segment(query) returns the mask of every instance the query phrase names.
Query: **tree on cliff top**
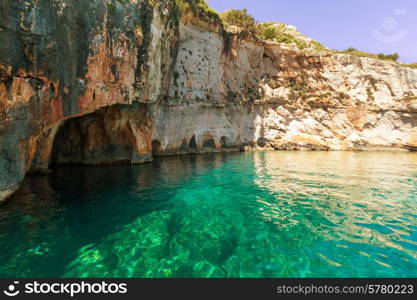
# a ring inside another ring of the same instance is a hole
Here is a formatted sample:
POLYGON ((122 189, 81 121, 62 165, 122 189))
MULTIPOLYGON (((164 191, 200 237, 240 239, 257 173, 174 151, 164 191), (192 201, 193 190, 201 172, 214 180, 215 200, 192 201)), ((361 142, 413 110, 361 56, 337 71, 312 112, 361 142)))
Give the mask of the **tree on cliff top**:
POLYGON ((386 55, 382 53, 380 53, 379 55, 378 53, 378 58, 383 60, 387 60, 398 61, 400 57, 401 56, 397 53, 392 54, 390 55, 386 55))
POLYGON ((253 30, 255 27, 256 21, 254 17, 248 14, 247 9, 240 10, 236 9, 231 9, 225 11, 221 14, 223 21, 230 25, 241 27, 245 29, 246 30, 253 30))
POLYGON ((215 10, 209 7, 208 3, 204 0, 176 0, 176 2, 179 8, 182 15, 186 14, 186 13, 191 11, 192 12, 203 20, 210 23, 216 23, 220 24, 222 23, 222 19, 219 13, 215 10))
POLYGON ((175 0, 178 6, 181 15, 185 15, 191 12, 193 14, 202 20, 211 24, 222 24, 222 19, 217 11, 211 8, 205 0, 175 0))

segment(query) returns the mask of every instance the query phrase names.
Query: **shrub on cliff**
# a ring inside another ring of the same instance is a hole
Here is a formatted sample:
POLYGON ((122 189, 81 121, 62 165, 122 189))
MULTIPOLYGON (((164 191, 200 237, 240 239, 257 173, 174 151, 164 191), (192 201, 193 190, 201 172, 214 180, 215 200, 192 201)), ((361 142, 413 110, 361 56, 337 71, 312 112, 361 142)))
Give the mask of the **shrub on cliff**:
POLYGON ((408 64, 406 63, 399 63, 401 66, 414 69, 417 69, 417 63, 408 64))
POLYGON ((209 6, 205 0, 176 0, 177 5, 179 8, 182 15, 189 13, 187 12, 192 12, 203 20, 212 24, 217 23, 222 24, 222 19, 219 13, 215 10, 209 7, 209 6))
POLYGON ((379 55, 378 53, 378 58, 383 60, 387 60, 398 61, 398 60, 400 57, 398 53, 390 54, 392 55, 387 55, 380 53, 379 55))
POLYGON ((255 18, 252 16, 248 14, 247 9, 240 10, 234 9, 224 11, 221 15, 223 21, 229 25, 237 26, 242 28, 246 30, 254 30, 256 22, 255 18))
POLYGON ((307 43, 306 42, 296 38, 290 34, 286 32, 286 25, 281 23, 268 22, 266 23, 256 25, 256 30, 257 34, 261 39, 268 40, 272 40, 279 43, 295 43, 299 49, 303 49, 307 47, 307 43))
POLYGON ((377 55, 370 53, 358 50, 358 49, 351 47, 350 47, 343 51, 336 51, 340 53, 341 53, 354 55, 360 57, 366 57, 383 60, 397 62, 400 57, 399 54, 396 53, 388 55, 381 53, 377 55))
POLYGON ((392 54, 388 55, 381 53, 377 55, 370 53, 358 50, 356 48, 350 47, 348 49, 340 51, 336 50, 334 50, 335 53, 339 53, 348 54, 360 57, 365 57, 382 60, 387 61, 395 62, 399 64, 400 66, 415 69, 417 69, 417 63, 411 64, 409 64, 398 62, 399 58, 400 60, 400 55, 397 53, 392 54))
POLYGON ((347 52, 358 52, 358 50, 357 49, 353 47, 350 47, 345 50, 347 52))
POLYGON ((267 22, 267 23, 256 24, 256 32, 257 36, 264 40, 272 40, 279 43, 295 44, 300 50, 307 48, 311 48, 315 49, 319 51, 322 51, 326 48, 318 42, 305 37, 297 31, 295 27, 287 25, 283 23, 273 22, 267 22))

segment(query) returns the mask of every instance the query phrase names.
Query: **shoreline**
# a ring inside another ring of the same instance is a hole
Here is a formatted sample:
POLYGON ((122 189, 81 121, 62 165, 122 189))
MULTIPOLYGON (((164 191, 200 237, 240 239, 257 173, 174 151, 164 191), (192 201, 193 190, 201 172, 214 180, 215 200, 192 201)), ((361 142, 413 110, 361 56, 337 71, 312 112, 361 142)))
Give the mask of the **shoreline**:
MULTIPOLYGON (((242 150, 226 150, 212 151, 188 153, 160 154, 154 155, 152 160, 140 162, 141 163, 134 163, 123 161, 118 161, 106 163, 84 164, 64 164, 56 166, 56 168, 63 167, 96 167, 127 166, 132 166, 145 164, 154 162, 155 159, 164 158, 170 158, 190 156, 198 156, 206 154, 240 153, 261 153, 284 152, 327 152, 331 153, 342 152, 363 153, 374 152, 388 152, 392 153, 396 152, 404 154, 416 152, 400 147, 373 147, 373 148, 346 150, 317 150, 311 149, 289 150, 260 149, 242 150)), ((6 203, 19 190, 21 185, 20 184, 0 191, 0 206, 6 203)), ((50 168, 47 172, 37 172, 29 173, 24 177, 26 178, 34 176, 47 176, 54 172, 54 168, 50 168)))

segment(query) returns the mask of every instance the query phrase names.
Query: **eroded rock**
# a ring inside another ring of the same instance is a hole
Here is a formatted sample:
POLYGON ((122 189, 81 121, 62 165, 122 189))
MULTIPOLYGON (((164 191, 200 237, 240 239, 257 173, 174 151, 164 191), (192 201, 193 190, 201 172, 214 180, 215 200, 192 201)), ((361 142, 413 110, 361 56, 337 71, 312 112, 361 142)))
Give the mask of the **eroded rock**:
POLYGON ((414 147, 417 134, 417 71, 395 63, 328 52, 302 51, 290 45, 262 41, 224 30, 220 24, 209 23, 189 13, 181 18, 174 1, 63 0, 59 1, 41 0, 37 1, 5 0, 0 3, 0 131, 0 200, 10 195, 28 172, 46 172, 51 163, 75 163, 90 164, 124 162, 135 163, 151 160, 153 155, 161 155, 262 149, 291 150, 347 150, 414 147))

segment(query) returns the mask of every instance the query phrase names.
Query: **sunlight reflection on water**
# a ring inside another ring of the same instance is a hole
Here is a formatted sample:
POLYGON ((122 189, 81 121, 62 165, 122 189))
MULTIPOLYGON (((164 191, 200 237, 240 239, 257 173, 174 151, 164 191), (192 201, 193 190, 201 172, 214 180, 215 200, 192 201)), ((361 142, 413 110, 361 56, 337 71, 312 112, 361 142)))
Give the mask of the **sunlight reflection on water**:
POLYGON ((417 154, 401 152, 267 152, 189 156, 158 159, 153 163, 135 167, 121 166, 94 168, 75 167, 58 169, 54 176, 28 178, 20 192, 8 203, 0 208, 1 275, 16 277, 35 276, 84 277, 417 277, 417 154))

